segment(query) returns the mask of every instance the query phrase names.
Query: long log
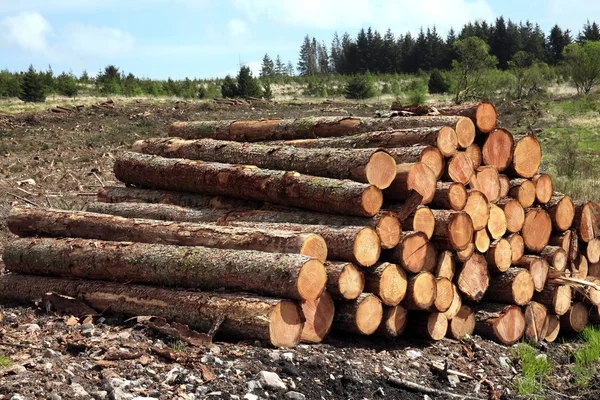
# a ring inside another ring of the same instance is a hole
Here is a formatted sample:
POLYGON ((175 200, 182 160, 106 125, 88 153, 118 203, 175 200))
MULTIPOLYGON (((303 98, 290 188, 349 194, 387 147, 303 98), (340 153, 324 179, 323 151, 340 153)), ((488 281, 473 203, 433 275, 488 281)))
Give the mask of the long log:
POLYGON ((561 331, 578 333, 583 331, 588 322, 588 311, 586 306, 582 303, 577 302, 572 304, 571 308, 563 315, 560 316, 560 326, 561 331))
POLYGON ((460 211, 438 210, 431 210, 435 220, 435 226, 434 230, 433 241, 448 240, 452 247, 457 250, 464 250, 473 240, 474 231, 472 221, 470 217, 466 212, 460 211))
POLYGON ((316 300, 306 300, 301 302, 301 307, 305 320, 301 338, 302 342, 316 343, 320 343, 327 335, 331 329, 334 315, 335 313, 335 306, 332 297, 325 291, 316 300))
POLYGON ((473 335, 475 328, 475 314, 471 308, 466 305, 462 305, 457 314, 449 321, 449 325, 447 335, 449 337, 458 340, 462 339, 469 335, 473 335))
POLYGON ((434 233, 436 222, 433 213, 429 207, 425 206, 419 206, 414 213, 402 221, 402 228, 408 231, 423 232, 426 236, 430 240, 434 233))
POLYGON ((484 257, 478 254, 473 254, 462 266, 462 267, 458 273, 456 283, 461 292, 469 299, 475 301, 479 301, 482 299, 489 287, 490 281, 490 277, 488 271, 487 263, 484 257))
POLYGON ((498 201, 496 205, 502 209, 504 213, 506 220, 506 230, 511 233, 515 233, 521 231, 524 222, 525 216, 524 209, 518 200, 506 197, 498 201))
POLYGON ((456 182, 437 182, 436 191, 432 201, 431 201, 430 205, 435 208, 446 209, 450 209, 456 211, 462 211, 466 205, 468 194, 464 185, 456 182))
POLYGON ((575 202, 575 214, 572 226, 577 232, 581 240, 586 243, 595 238, 600 236, 600 207, 597 203, 591 202, 575 202))
POLYGON ((509 304, 524 305, 530 302, 534 294, 534 282, 528 270, 521 268, 511 268, 502 274, 492 275, 489 287, 483 299, 484 301, 505 303, 509 304))
POLYGON ((548 212, 552 220, 553 228, 557 231, 566 231, 572 226, 575 215, 575 205, 569 196, 563 195, 558 196, 554 196, 546 203, 545 208, 548 212))
POLYGON ((474 230, 478 231, 486 228, 489 220, 490 214, 490 208, 489 203, 486 197, 482 193, 478 191, 472 190, 469 194, 465 208, 462 210, 465 212, 471 217, 473 224, 474 230))
POLYGON ((500 198, 500 192, 501 188, 498 171, 492 166, 480 166, 474 173, 470 181, 469 185, 471 189, 480 191, 485 195, 489 202, 494 203, 500 198))
POLYGON ((507 230, 507 224, 506 216, 502 208, 499 207, 494 204, 490 204, 490 215, 487 226, 487 231, 489 232, 491 239, 498 239, 503 237, 507 230))
POLYGON ((560 316, 565 314, 569 309, 571 305, 572 294, 570 286, 547 283, 542 291, 534 294, 533 300, 549 307, 552 313, 560 316))
POLYGON ((328 250, 324 237, 309 231, 299 233, 276 230, 227 227, 204 224, 137 219, 133 219, 94 213, 23 207, 13 207, 7 219, 7 225, 12 232, 20 236, 70 237, 90 239, 120 241, 131 241, 143 243, 170 244, 184 246, 199 246, 228 249, 267 251, 265 252, 300 254, 313 257, 323 262, 327 258, 328 250))
POLYGON ((525 318, 520 308, 514 305, 507 305, 492 303, 478 303, 475 308, 475 320, 476 318, 475 333, 480 335, 500 342, 506 345, 511 345, 517 342, 523 335, 525 331, 526 323, 525 318))
POLYGON ((557 271, 562 271, 566 268, 567 264, 567 254, 565 250, 561 247, 557 246, 546 246, 541 252, 540 254, 543 259, 557 271))
POLYGON ((511 165, 513 154, 514 139, 512 134, 506 130, 502 129, 495 129, 487 136, 482 147, 482 151, 483 163, 486 165, 495 167, 500 172, 506 170, 511 165))
POLYGON ((534 204, 536 196, 535 189, 535 184, 531 180, 520 178, 510 179, 509 183, 510 187, 509 192, 509 196, 518 200, 521 205, 525 208, 531 207, 534 204))
MULTIPOLYGON (((289 171, 295 171, 309 175, 342 179, 349 179, 360 182, 371 184, 381 189, 387 188, 395 178, 396 172, 396 163, 391 155, 382 150, 374 149, 305 149, 286 146, 265 145, 208 139, 194 140, 184 140, 176 138, 158 138, 136 141, 131 150, 140 153, 154 155, 170 158, 177 158, 231 164, 253 165, 265 169, 289 171)), ((406 148, 404 153, 409 162, 419 161, 419 157, 423 149, 406 148)))
POLYGON ((545 339, 548 333, 549 323, 548 311, 547 307, 534 301, 532 301, 526 305, 524 309, 524 314, 526 322, 525 339, 529 342, 538 343, 545 339))
POLYGON ((352 301, 342 301, 336 303, 336 311, 334 317, 333 327, 343 332, 364 335, 371 335, 378 329, 383 317, 383 309, 381 301, 377 296, 369 293, 363 293, 356 299, 352 301))
POLYGON ((401 304, 393 307, 384 307, 383 315, 383 319, 379 327, 375 333, 376 335, 394 338, 402 334, 407 324, 407 311, 401 304))
POLYGON ((425 234, 421 232, 403 231, 401 242, 394 248, 382 251, 381 256, 381 260, 390 262, 401 265, 407 272, 414 273, 420 272, 423 268, 426 262, 428 240, 425 234))
POLYGON ((539 167, 541 163, 542 155, 541 146, 537 139, 533 136, 528 135, 522 137, 516 141, 514 148, 511 167, 507 171, 508 175, 531 179, 538 173, 539 167))
POLYGON ((533 177, 532 180, 536 187, 536 199, 537 203, 541 204, 545 204, 549 202, 553 196, 554 190, 552 179, 550 175, 542 173, 543 174, 538 174, 533 177))
POLYGON ((548 213, 540 208, 535 208, 533 209, 527 210, 521 234, 523 238, 526 248, 531 251, 536 253, 541 252, 548 243, 552 232, 552 223, 548 213))
POLYGON ((125 243, 79 239, 28 238, 14 241, 6 247, 3 257, 7 270, 18 273, 59 277, 110 280, 125 283, 149 284, 199 288, 205 290, 226 289, 252 292, 264 295, 303 300, 316 300, 324 290, 327 280, 326 269, 320 261, 305 256, 260 252, 248 250, 235 250, 139 243, 125 243))
POLYGON ((485 255, 489 270, 491 274, 502 274, 508 270, 512 263, 512 251, 510 243, 507 239, 501 238, 491 243, 489 248, 485 255))
POLYGON ((365 280, 363 272, 351 263, 343 262, 333 262, 329 261, 324 264, 327 271, 327 290, 330 294, 333 297, 340 300, 353 300, 356 298, 363 292, 365 284, 365 280))
POLYGON ((114 167, 115 176, 123 182, 155 189, 171 190, 241 198, 309 209, 316 211, 372 217, 380 210, 383 200, 382 193, 377 187, 356 182, 304 175, 294 172, 269 170, 246 166, 156 157, 134 153, 126 153, 116 159, 114 167))
POLYGON ((16 302, 28 304, 50 292, 74 297, 83 301, 98 311, 122 314, 128 316, 151 315, 159 315, 171 320, 178 320, 197 330, 208 332, 216 321, 224 317, 223 323, 219 326, 218 333, 233 339, 247 340, 252 339, 264 340, 278 347, 290 347, 299 343, 304 325, 304 318, 301 310, 293 301, 253 296, 242 294, 231 294, 208 292, 195 292, 172 290, 146 286, 95 281, 61 279, 22 275, 4 275, 0 280, 0 302, 16 302))
POLYGON ((406 293, 402 303, 407 310, 427 310, 433 305, 436 297, 437 286, 435 277, 430 272, 420 272, 419 274, 409 277, 406 293))
POLYGON ((438 108, 437 111, 442 115, 459 115, 467 117, 471 119, 477 128, 478 132, 483 133, 489 133, 496 127, 497 121, 497 112, 494 106, 491 102, 481 102, 483 103, 467 104, 438 108))
POLYGON ((366 271, 365 272, 365 291, 377 295, 386 306, 396 306, 402 301, 406 294, 407 288, 407 279, 406 274, 402 268, 395 264, 383 262, 366 271))
POLYGON ((383 193, 386 200, 406 201, 413 189, 415 191, 423 196, 422 204, 427 204, 431 202, 435 194, 437 178, 432 170, 428 166, 421 162, 412 163, 398 164, 395 178, 389 187, 385 189, 383 193))

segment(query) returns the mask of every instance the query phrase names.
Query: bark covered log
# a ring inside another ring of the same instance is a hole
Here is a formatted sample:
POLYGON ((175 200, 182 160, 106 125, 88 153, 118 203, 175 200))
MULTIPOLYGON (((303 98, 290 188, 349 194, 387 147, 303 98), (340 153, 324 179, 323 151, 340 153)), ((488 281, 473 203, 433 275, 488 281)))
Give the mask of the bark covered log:
POLYGON ((378 329, 383 317, 383 309, 381 301, 378 297, 370 293, 363 293, 356 299, 352 301, 344 301, 336 302, 336 311, 334 317, 333 327, 343 332, 354 333, 364 335, 371 335, 378 329))
POLYGON ((384 307, 383 315, 383 319, 379 327, 375 333, 376 335, 394 338, 403 333, 404 330, 407 324, 407 318, 408 312, 401 304, 393 307, 384 307))
POLYGON ((545 208, 548 212, 551 218, 553 227, 556 231, 566 231, 571 227, 575 216, 575 205, 569 196, 563 195, 558 195, 553 197, 545 204, 545 208))
POLYGON ((379 297, 385 306, 396 306, 402 301, 406 294, 407 288, 407 279, 406 274, 402 268, 395 264, 383 262, 366 271, 365 272, 365 292, 373 293, 379 297))
POLYGON ((489 287, 483 299, 484 301, 497 302, 509 304, 523 305, 527 304, 531 300, 534 293, 534 282, 528 270, 521 268, 511 268, 502 274, 492 275, 489 287))
POLYGON ((365 280, 363 272, 351 263, 343 262, 332 262, 330 261, 325 263, 325 267, 327 271, 327 290, 330 294, 333 297, 340 300, 353 300, 356 298, 363 292, 365 284, 365 280))
POLYGON ((433 199, 430 204, 433 208, 447 209, 451 209, 455 211, 462 211, 466 205, 468 194, 464 185, 456 182, 437 182, 436 191, 433 199))
POLYGON ((475 308, 475 320, 476 318, 475 332, 485 337, 492 339, 497 340, 506 345, 511 345, 517 342, 524 334, 526 323, 525 318, 520 308, 514 305, 507 305, 492 303, 479 303, 475 308))
POLYGON ((438 108, 438 112, 442 115, 459 115, 467 117, 471 119, 480 133, 489 133, 496 127, 497 121, 497 112, 494 105, 490 102, 481 102, 483 103, 465 104, 461 105, 438 108))

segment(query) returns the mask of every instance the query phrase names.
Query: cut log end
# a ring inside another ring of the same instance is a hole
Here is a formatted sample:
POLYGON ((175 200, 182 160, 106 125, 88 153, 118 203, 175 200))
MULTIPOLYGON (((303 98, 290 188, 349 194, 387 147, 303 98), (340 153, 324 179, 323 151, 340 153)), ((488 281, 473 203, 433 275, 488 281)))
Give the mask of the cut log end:
POLYGON ((482 150, 483 162, 487 165, 495 167, 499 171, 503 171, 511 165, 514 140, 511 133, 503 129, 496 129, 489 134, 483 146, 482 150))
POLYGON ((535 185, 532 181, 528 180, 524 180, 518 184, 511 183, 511 190, 509 191, 509 195, 517 199, 521 205, 525 208, 531 207, 534 203, 536 198, 535 185))
POLYGON ((524 209, 517 199, 511 199, 505 202, 502 206, 506 219, 506 228, 508 232, 514 233, 519 232, 522 228, 524 221, 525 217, 525 213, 524 209))
POLYGON ((541 209, 534 209, 527 212, 522 231, 523 238, 526 248, 533 252, 540 252, 548 244, 552 230, 552 223, 549 214, 545 211, 541 209))
POLYGON ((450 157, 456 154, 458 145, 458 139, 456 131, 450 127, 444 127, 439 130, 437 138, 437 147, 445 157, 450 157))
POLYGON ((513 265, 515 263, 523 257, 525 249, 525 245, 523 239, 523 237, 519 234, 515 233, 507 237, 507 239, 510 243, 512 256, 511 257, 513 265))
POLYGON ((490 214, 490 210, 489 203, 486 197, 480 191, 472 190, 469 194, 465 207, 463 211, 467 213, 471 217, 473 224, 474 230, 478 231, 486 228, 489 218, 490 214))
POLYGON ((570 287, 566 285, 562 285, 557 288, 555 292, 553 301, 554 311, 555 314, 561 316, 565 314, 569 309, 571 305, 572 295, 572 291, 570 287))
POLYGON ((407 322, 407 311, 402 305, 398 305, 394 307, 385 307, 384 312, 383 320, 376 333, 383 336, 392 337, 396 337, 401 334, 404 330, 406 326, 407 322))
POLYGON ((375 186, 370 186, 363 191, 361 201, 362 205, 363 213, 366 216, 372 217, 380 210, 383 203, 383 195, 380 189, 375 186))
POLYGON ((407 177, 407 188, 410 190, 414 190, 423 196, 422 204, 427 204, 431 202, 435 194, 437 178, 432 170, 428 166, 421 162, 417 162, 411 167, 407 177))
POLYGON ((414 232, 403 239, 400 245, 401 247, 401 264, 404 269, 409 272, 414 273, 420 272, 423 268, 427 254, 427 245, 428 241, 426 235, 421 232, 414 232))
POLYGON ((517 274, 512 283, 512 297, 516 305, 524 305, 531 301, 535 291, 533 278, 530 273, 526 270, 522 270, 517 274))
POLYGON ((450 307, 444 314, 448 320, 452 320, 458 313, 460 310, 462 306, 462 298, 458 289, 455 284, 454 286, 453 284, 453 298, 452 303, 450 307))
POLYGON ((366 181, 380 189, 384 189, 390 186, 396 176, 396 163, 394 158, 389 154, 383 151, 378 151, 372 155, 365 168, 366 181))
POLYGON ((465 185, 469 183, 474 173, 474 168, 473 163, 470 157, 464 152, 460 152, 453 156, 447 166, 448 174, 451 180, 455 182, 461 183, 465 185))
POLYGON ((547 308, 542 304, 533 301, 528 303, 524 310, 524 314, 526 323, 525 337, 528 341, 538 343, 545 339, 548 329, 548 323, 549 321, 547 308))
POLYGON ((301 340, 305 342, 320 343, 330 331, 333 320, 335 308, 334 303, 331 297, 326 291, 321 296, 315 300, 302 302, 301 307, 306 321, 302 333, 301 340))
POLYGON ((463 250, 457 251, 456 254, 457 260, 461 262, 465 262, 471 258, 475 251, 475 244, 473 243, 469 243, 469 245, 463 250))
POLYGON ((459 340, 464 338, 468 335, 472 335, 475 329, 476 320, 475 319, 475 315, 473 311, 470 307, 464 305, 460 307, 460 308, 457 314, 449 321, 448 336, 455 339, 459 340))
POLYGON ((316 300, 322 293, 327 282, 327 273, 324 264, 318 260, 308 260, 301 268, 298 276, 297 289, 301 298, 307 300, 316 300))
POLYGON ((475 233, 475 247, 478 252, 482 253, 482 254, 487 252, 490 246, 490 238, 487 232, 487 230, 480 230, 475 233))
POLYGON ((451 307, 454 297, 454 286, 450 280, 446 278, 438 278, 436 281, 436 296, 434 301, 434 305, 435 309, 439 312, 444 313, 451 307))
POLYGON ((443 339, 446 335, 448 328, 448 320, 443 313, 431 313, 428 318, 427 325, 427 330, 431 339, 437 341, 443 339))
POLYGON ((324 238, 319 235, 315 234, 308 234, 305 238, 304 242, 301 247, 300 254, 302 254, 316 259, 324 263, 327 258, 327 246, 324 238))
POLYGON ((588 311, 586 307, 583 303, 573 303, 573 304, 567 313, 566 313, 560 317, 561 323, 561 330, 578 333, 583 331, 588 321, 588 311))
POLYGON ((462 117, 455 123, 455 131, 457 136, 458 142, 458 146, 461 148, 467 148, 473 143, 475 139, 476 129, 475 125, 471 119, 466 117, 462 117))
POLYGON ((413 307, 408 307, 411 308, 421 310, 427 310, 433 305, 436 297, 436 291, 437 289, 436 280, 432 273, 422 272, 410 279, 409 286, 409 301, 413 307))
POLYGON ((450 186, 448 192, 448 196, 449 204, 452 209, 456 211, 462 211, 467 203, 468 193, 464 185, 459 183, 454 182, 450 186))
POLYGON ((507 239, 501 238, 490 246, 490 250, 486 253, 486 258, 491 268, 493 266, 493 272, 501 273, 507 271, 510 267, 512 263, 512 249, 510 243, 507 239))
POLYGON ((402 231, 402 227, 397 217, 394 213, 385 213, 379 217, 375 229, 378 235, 383 249, 390 249, 396 246, 399 242, 401 237, 402 231))
POLYGON ((519 177, 526 178, 532 178, 537 174, 542 158, 542 152, 540 144, 534 136, 525 136, 516 143, 513 154, 513 161, 512 166, 515 172, 519 177))
POLYGON ((482 102, 477 108, 475 115, 475 121, 476 125, 480 132, 484 133, 488 133, 492 131, 496 126, 497 122, 497 112, 494 106, 491 102, 482 102))
POLYGON ((427 146, 422 152, 420 156, 419 161, 426 165, 431 169, 437 179, 441 178, 443 174, 445 165, 445 161, 444 157, 439 149, 432 146, 427 146))
POLYGON ((433 243, 429 242, 427 244, 427 250, 425 258, 425 261, 422 270, 428 272, 434 273, 437 263, 437 249, 433 243))
POLYGON ((515 306, 509 306, 507 310, 494 322, 493 329, 497 338, 505 345, 511 345, 515 343, 523 336, 526 325, 525 317, 519 307, 515 306))
POLYGON ((446 278, 452 280, 454 276, 455 270, 455 264, 452 251, 443 251, 438 255, 435 272, 435 276, 438 278, 446 278))
POLYGON ((448 238, 455 249, 462 250, 468 247, 468 246, 473 240, 474 230, 472 221, 470 216, 464 212, 460 212, 453 214, 448 226, 448 238))
POLYGON ((509 195, 510 187, 510 182, 509 177, 503 174, 499 174, 500 190, 500 197, 501 199, 506 197, 509 195))
POLYGON ((465 149, 465 152, 469 157, 472 160, 474 169, 475 169, 479 168, 483 161, 481 148, 477 144, 473 144, 471 145, 465 149))
POLYGON ((572 200, 569 196, 564 196, 556 203, 549 207, 548 210, 551 216, 554 228, 559 231, 564 231, 569 230, 573 222, 575 215, 575 208, 574 204, 572 200))
POLYGON ((488 231, 492 239, 498 239, 504 236, 507 230, 507 222, 505 213, 502 208, 499 207, 494 204, 490 204, 490 215, 487 226, 488 231))
POLYGON ((356 312, 356 326, 359 332, 365 335, 371 335, 378 329, 383 317, 383 308, 381 300, 377 296, 368 294, 363 299, 358 306, 356 312))
POLYGON ((381 246, 379 237, 374 229, 368 228, 363 228, 355 237, 353 253, 358 264, 362 266, 371 266, 378 262, 381 251, 381 246))
POLYGON ((489 286, 489 276, 487 263, 484 257, 478 254, 473 254, 464 264, 459 274, 457 282, 460 291, 468 298, 474 301, 480 301, 483 297, 489 286))
POLYGON ((548 276, 549 270, 549 266, 547 262, 543 259, 536 259, 530 263, 529 268, 528 268, 533 280, 535 290, 540 292, 544 289, 548 276))
POLYGON ((300 341, 302 334, 305 319, 299 306, 290 301, 284 300, 276 305, 270 315, 270 321, 269 328, 270 340, 273 345, 277 347, 291 347, 295 345, 300 341))
POLYGON ((412 218, 412 230, 416 232, 421 232, 425 234, 428 239, 431 239, 435 229, 435 220, 434 215, 430 208, 423 206, 417 209, 414 214, 412 218))
POLYGON ((538 203, 542 204, 546 204, 551 200, 554 190, 553 186, 552 179, 549 174, 539 174, 533 178, 536 188, 536 199, 538 203))
POLYGON ((545 341, 550 342, 554 342, 557 338, 560 332, 560 317, 556 315, 548 315, 547 333, 546 334, 545 341))
POLYGON ((389 263, 381 274, 379 286, 379 293, 377 293, 385 305, 392 306, 396 306, 402 301, 405 296, 407 288, 407 278, 405 273, 398 265, 389 263))
POLYGON ((363 274, 357 267, 350 263, 347 263, 343 268, 339 276, 337 285, 339 293, 341 294, 344 299, 349 300, 355 299, 364 291, 365 279, 363 274))

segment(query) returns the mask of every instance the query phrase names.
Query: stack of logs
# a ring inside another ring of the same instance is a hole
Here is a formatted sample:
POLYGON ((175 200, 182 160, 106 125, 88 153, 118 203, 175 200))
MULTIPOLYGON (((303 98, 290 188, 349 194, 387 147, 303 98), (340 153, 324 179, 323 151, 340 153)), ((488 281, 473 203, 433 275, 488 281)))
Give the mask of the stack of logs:
POLYGON ((457 339, 475 333, 510 345, 525 335, 529 341, 554 341, 560 332, 579 332, 586 326, 589 315, 600 318, 600 208, 593 202, 576 202, 554 191, 551 177, 539 172, 542 149, 534 136, 516 137, 498 126, 494 104, 484 103, 436 109, 436 115, 384 118, 316 117, 288 120, 179 122, 171 125, 168 138, 142 140, 115 161, 114 175, 128 187, 105 187, 85 212, 15 207, 8 218, 9 230, 22 237, 6 247, 3 258, 9 273, 0 280, 0 300, 29 302, 50 291, 82 299, 96 309, 131 315, 160 315, 205 331, 221 320, 217 331, 230 338, 265 340, 276 346, 292 346, 302 341, 320 342, 332 327, 343 332, 394 337, 402 333, 437 340, 447 336, 457 339))

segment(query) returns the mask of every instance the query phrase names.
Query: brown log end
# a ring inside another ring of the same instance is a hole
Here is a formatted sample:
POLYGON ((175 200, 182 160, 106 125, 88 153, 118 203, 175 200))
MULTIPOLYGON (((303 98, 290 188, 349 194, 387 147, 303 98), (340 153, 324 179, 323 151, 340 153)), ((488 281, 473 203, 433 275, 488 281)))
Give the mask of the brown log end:
POLYGON ((340 295, 347 300, 354 300, 363 292, 365 284, 365 280, 363 272, 351 263, 346 263, 339 275, 336 285, 340 295))
POLYGON ((431 313, 428 318, 427 325, 427 330, 429 334, 430 339, 437 341, 443 339, 446 335, 448 328, 448 321, 446 317, 443 313, 431 313))
POLYGON ((488 136, 483 146, 482 151, 483 161, 486 165, 493 166, 500 172, 505 170, 510 166, 512 161, 514 140, 511 133, 503 129, 494 129, 488 136))
POLYGON ((324 264, 318 260, 314 259, 306 262, 301 268, 298 277, 297 287, 300 297, 305 300, 315 300, 322 294, 327 282, 327 273, 324 264))
POLYGON ((600 206, 593 202, 587 202, 582 207, 581 211, 576 213, 581 215, 577 218, 575 218, 575 224, 574 228, 578 230, 579 236, 581 240, 587 243, 597 236, 600 236, 600 206))
POLYGON ((396 337, 401 334, 404 330, 406 326, 407 322, 407 311, 402 305, 398 305, 393 307, 385 307, 384 312, 383 319, 379 328, 377 329, 376 334, 383 336, 392 337, 396 337))
POLYGON ((448 224, 448 238, 453 247, 458 250, 463 250, 467 248, 471 242, 472 244, 474 232, 473 223, 470 216, 465 212, 457 212, 451 216, 451 218, 448 224))
POLYGON ((509 195, 517 199, 521 205, 525 208, 531 207, 534 203, 536 198, 535 189, 535 185, 531 180, 526 180, 513 187, 514 183, 511 183, 512 188, 509 192, 509 195))
POLYGON ((515 233, 507 237, 507 240, 510 242, 512 255, 511 259, 513 264, 520 260, 524 254, 525 246, 523 238, 520 234, 515 233))
POLYGON ((437 178, 432 170, 428 166, 421 162, 417 162, 409 170, 407 178, 407 186, 409 190, 414 190, 423 196, 422 204, 427 204, 431 202, 435 194, 437 178))
POLYGON ((444 157, 439 149, 435 147, 431 146, 426 146, 418 160, 430 168, 434 174, 437 180, 441 178, 443 174, 445 166, 445 161, 444 157))
POLYGON ((438 256, 434 275, 438 278, 443 277, 452 280, 454 276, 455 270, 455 264, 453 254, 451 251, 442 251, 438 256))
POLYGON ((414 233, 407 235, 400 244, 401 248, 401 266, 407 271, 413 273, 417 273, 421 271, 425 263, 425 259, 427 254, 427 245, 428 241, 426 235, 421 232, 414 232, 414 233))
POLYGON ((500 197, 501 199, 506 197, 509 195, 510 187, 510 181, 507 175, 501 174, 499 174, 500 190, 500 197))
POLYGON ((333 300, 327 292, 323 292, 323 294, 317 299, 310 301, 303 301, 301 305, 302 311, 306 320, 302 333, 301 340, 305 342, 320 343, 330 331, 332 325, 335 309, 333 300))
POLYGON ((517 274, 512 283, 512 297, 515 304, 520 305, 524 305, 530 302, 534 294, 534 284, 533 279, 529 271, 525 270, 520 270, 517 274))
POLYGON ((518 140, 514 148, 512 166, 515 172, 519 177, 526 178, 532 178, 537 174, 542 158, 542 152, 540 144, 534 136, 526 136, 518 140))
POLYGON ((550 217, 547 212, 541 209, 532 209, 527 212, 521 234, 523 238, 526 248, 533 252, 540 252, 548 244, 552 230, 552 223, 550 217))
MULTIPOLYGON (((550 304, 553 308, 554 314, 561 316, 568 312, 571 305, 572 296, 572 292, 571 287, 566 285, 562 285, 555 288, 551 293, 550 304)), ((539 295, 543 295, 549 288, 547 286, 539 295)), ((543 301, 539 301, 543 303, 543 301)))
POLYGON ((446 278, 437 278, 436 283, 436 296, 434 301, 434 305, 435 309, 439 312, 444 313, 451 307, 454 297, 454 286, 450 280, 446 278))
POLYGON ((390 186, 396 176, 396 163, 394 158, 389 154, 383 151, 376 151, 370 158, 365 167, 365 173, 367 182, 375 186, 380 189, 384 189, 390 186))
POLYGON ((450 157, 456 154, 458 145, 458 138, 456 132, 453 128, 449 127, 442 127, 439 131, 437 137, 437 146, 440 151, 444 157, 450 157))
POLYGON ((496 126, 497 122, 497 112, 494 106, 491 102, 482 102, 477 108, 475 114, 475 123, 479 131, 483 133, 488 133, 492 131, 496 126))
POLYGON ((563 196, 556 204, 548 208, 548 212, 550 213, 552 220, 554 228, 559 231, 566 231, 572 226, 575 215, 575 208, 574 204, 572 200, 569 196, 563 196))
MULTIPOLYGON (((600 290, 595 288, 596 287, 590 287, 587 293, 584 294, 585 301, 593 305, 600 305, 600 290)), ((600 277, 591 276, 586 278, 586 280, 595 284, 600 287, 600 277)))
POLYGON ((396 246, 400 242, 402 231, 402 227, 395 213, 385 213, 379 217, 375 229, 379 237, 381 244, 381 249, 390 249, 396 246))
POLYGON ((549 271, 549 266, 547 262, 543 259, 534 259, 530 264, 528 268, 533 280, 535 291, 540 292, 544 289, 547 279, 549 271))
POLYGON ((461 183, 465 185, 469 183, 474 174, 474 170, 473 163, 471 159, 465 152, 459 152, 453 156, 447 166, 448 175, 452 181, 456 182, 461 183))
POLYGON ((468 298, 474 301, 480 301, 483 297, 489 286, 490 279, 486 260, 481 254, 473 254, 464 264, 458 276, 457 285, 461 292, 468 298))
POLYGON ((472 335, 475 329, 476 320, 475 319, 475 315, 472 309, 466 305, 462 305, 459 310, 457 314, 449 321, 448 336, 455 339, 459 340, 464 338, 468 335, 472 335))
POLYGON ((478 231, 486 228, 489 218, 490 214, 490 210, 489 203, 487 199, 484 194, 476 190, 472 190, 469 194, 465 208, 462 210, 465 212, 471 217, 473 225, 474 230, 478 231))
POLYGON ((472 160, 474 169, 476 169, 480 167, 483 162, 483 158, 481 148, 476 144, 472 144, 466 148, 465 152, 469 157, 472 160))
POLYGON ((536 201, 541 204, 546 204, 551 200, 554 190, 553 186, 552 179, 550 175, 542 173, 535 176, 532 180, 535 184, 536 188, 536 201))
POLYGON ((374 216, 380 210, 383 203, 383 195, 380 189, 375 186, 370 186, 362 193, 361 200, 361 204, 363 211, 363 215, 370 217, 374 216))
POLYGON ((560 332, 560 317, 556 315, 549 314, 548 316, 547 333, 545 339, 545 341, 550 342, 554 342, 557 338, 560 332))
POLYGON ((588 320, 588 311, 583 303, 575 302, 571 307, 565 314, 560 317, 561 325, 561 330, 572 332, 582 332, 587 324, 588 320))
POLYGON ((487 229, 492 239, 498 239, 504 236, 507 230, 507 223, 506 216, 502 208, 499 207, 494 204, 490 204, 490 215, 487 226, 487 229))
POLYGON ((305 320, 302 312, 299 306, 292 301, 282 300, 274 308, 270 315, 269 331, 270 341, 275 347, 291 347, 297 344, 301 339, 305 320))
POLYGON ((357 234, 354 242, 353 253, 357 263, 362 266, 371 266, 378 262, 381 251, 381 246, 379 238, 376 231, 373 229, 367 227, 364 228, 357 234))
POLYGON ((407 286, 407 280, 406 273, 398 265, 389 263, 384 270, 381 276, 379 286, 379 293, 377 293, 384 304, 388 306, 396 306, 403 300, 406 294, 407 286))
POLYGON ((325 241, 323 237, 319 235, 315 234, 307 234, 303 243, 300 250, 300 254, 302 254, 316 259, 324 263, 327 258, 327 246, 325 241))
POLYGON ((437 263, 437 249, 433 243, 432 242, 428 242, 426 246, 427 246, 427 250, 425 258, 425 261, 422 270, 428 272, 434 273, 437 263))
POLYGON ((525 322, 526 320, 525 338, 530 342, 538 343, 546 338, 548 330, 548 309, 542 304, 533 301, 528 303, 524 310, 525 322))
POLYGON ((383 308, 381 300, 376 296, 368 293, 362 300, 358 306, 356 312, 356 326, 359 331, 360 332, 365 335, 371 335, 378 329, 383 317, 383 308))
POLYGON ((489 166, 482 166, 474 174, 470 182, 470 187, 481 192, 485 195, 489 202, 496 202, 500 196, 500 186, 499 175, 495 167, 489 166))
POLYGON ((450 206, 450 208, 456 211, 462 211, 467 203, 468 193, 464 185, 460 183, 453 182, 450 186, 448 193, 448 199, 450 206))
POLYGON ((462 306, 462 298, 458 289, 456 285, 454 285, 453 292, 453 299, 452 303, 450 307, 444 314, 448 320, 451 320, 457 315, 460 310, 462 306))
POLYGON ((525 318, 520 308, 516 306, 509 306, 505 311, 493 324, 493 330, 497 338, 505 345, 511 345, 518 341, 523 335, 525 331, 526 323, 525 318))
POLYGON ((506 219, 506 228, 508 232, 514 233, 519 232, 522 228, 524 221, 525 217, 525 213, 524 209, 517 199, 509 199, 503 206, 502 205, 506 219))
POLYGON ((509 241, 504 238, 500 238, 491 245, 489 250, 486 255, 486 258, 490 267, 494 266, 493 267, 493 272, 500 273, 507 271, 510 267, 512 263, 512 249, 509 241))
POLYGON ((469 260, 474 253, 475 249, 475 244, 473 243, 469 243, 469 245, 464 250, 460 250, 456 252, 456 256, 458 261, 463 262, 465 262, 469 260))
POLYGON ((477 231, 475 234, 475 247, 478 252, 482 253, 482 254, 487 252, 489 248, 491 243, 490 238, 487 232, 488 231, 484 229, 484 230, 477 231))
POLYGON ((475 125, 471 119, 466 117, 461 117, 456 123, 454 128, 457 136, 458 142, 458 146, 461 148, 468 148, 474 142, 476 133, 476 129, 475 125))
POLYGON ((428 239, 432 239, 431 238, 434 232, 435 226, 435 219, 431 209, 425 206, 421 206, 416 210, 412 219, 412 230, 416 232, 421 232, 425 234, 428 239))
POLYGON ((585 250, 585 254, 589 262, 593 264, 600 262, 600 238, 594 238, 589 241, 586 246, 585 250))
POLYGON ((433 305, 436 297, 436 291, 437 289, 436 280, 432 273, 422 272, 417 275, 410 278, 409 281, 405 306, 410 309, 421 310, 427 310, 433 305))

